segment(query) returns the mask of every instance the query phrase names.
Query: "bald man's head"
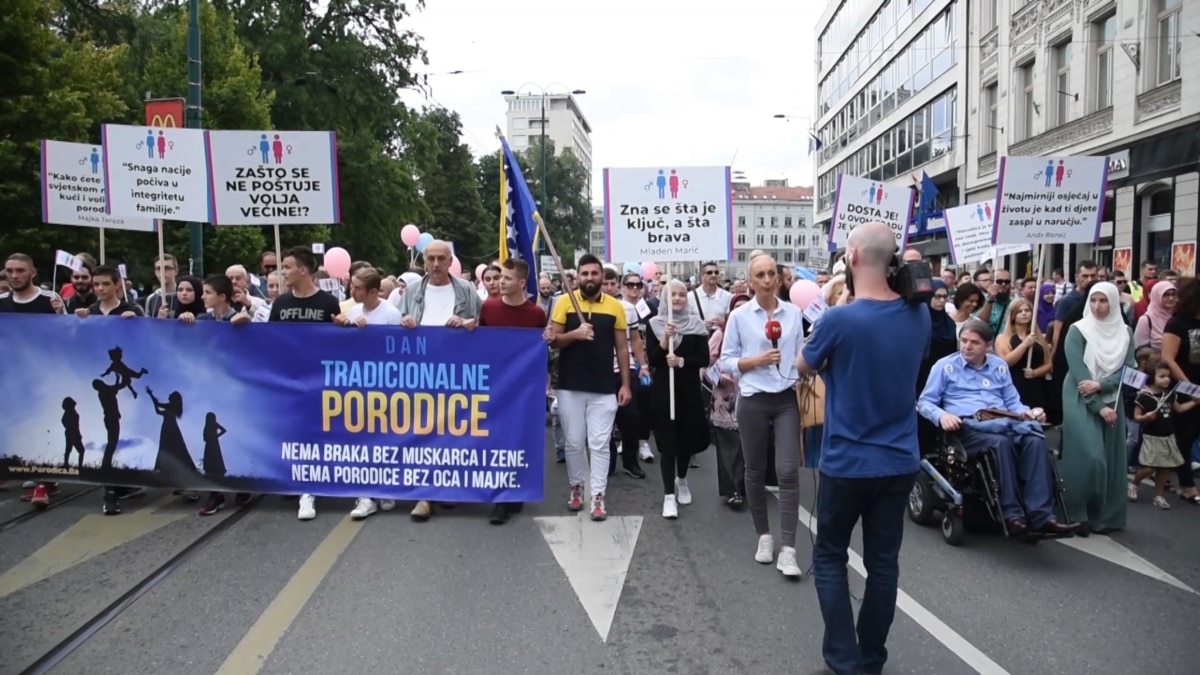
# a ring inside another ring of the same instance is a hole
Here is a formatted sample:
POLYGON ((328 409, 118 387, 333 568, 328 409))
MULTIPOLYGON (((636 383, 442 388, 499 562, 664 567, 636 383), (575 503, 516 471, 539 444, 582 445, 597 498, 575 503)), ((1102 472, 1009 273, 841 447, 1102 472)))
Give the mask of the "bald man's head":
POLYGON ((435 285, 444 285, 448 280, 452 255, 450 246, 447 242, 440 240, 434 240, 428 244, 422 254, 426 271, 435 285))
POLYGON ((861 225, 852 230, 849 236, 847 244, 847 255, 851 267, 862 267, 886 269, 895 254, 896 249, 895 236, 890 227, 882 223, 874 222, 861 225))
POLYGON ((905 249, 902 255, 902 260, 905 262, 920 262, 923 258, 921 251, 915 248, 909 248, 905 249))

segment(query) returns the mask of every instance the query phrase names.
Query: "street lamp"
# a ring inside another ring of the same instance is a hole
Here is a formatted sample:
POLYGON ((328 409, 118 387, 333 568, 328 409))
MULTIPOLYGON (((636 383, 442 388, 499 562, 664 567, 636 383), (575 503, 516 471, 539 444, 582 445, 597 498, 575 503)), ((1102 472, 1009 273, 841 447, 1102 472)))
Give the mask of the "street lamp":
POLYGON ((541 105, 540 111, 541 115, 540 123, 541 127, 540 137, 541 153, 541 166, 540 177, 542 197, 542 209, 549 210, 548 199, 547 181, 546 126, 546 99, 549 94, 549 90, 557 85, 572 95, 582 95, 588 93, 580 88, 572 90, 560 83, 554 83, 544 86, 533 83, 526 83, 516 90, 503 90, 499 93, 505 96, 517 96, 520 90, 532 89, 540 93, 541 105))

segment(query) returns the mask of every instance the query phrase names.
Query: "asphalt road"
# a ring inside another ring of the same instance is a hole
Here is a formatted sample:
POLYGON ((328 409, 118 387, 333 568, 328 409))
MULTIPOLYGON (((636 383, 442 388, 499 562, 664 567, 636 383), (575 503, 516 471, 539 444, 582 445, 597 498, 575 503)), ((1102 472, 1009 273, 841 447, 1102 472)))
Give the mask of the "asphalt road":
MULTIPOLYGON (((707 452, 690 479, 696 499, 675 522, 662 520, 658 476, 639 481, 619 475, 609 491, 610 520, 599 525, 567 513, 564 468, 550 460, 546 481, 548 498, 501 527, 489 525, 483 505, 442 510, 428 523, 411 522, 404 507, 357 524, 348 520, 349 500, 321 500, 316 521, 297 522, 294 501, 266 497, 61 661, 54 673, 438 673, 820 673, 822 623, 810 579, 792 583, 752 559, 756 542, 748 513, 729 512, 715 497, 714 455, 707 452)), ((1193 672, 1200 624, 1195 618, 1200 582, 1200 511, 1175 500, 1169 513, 1154 509, 1144 500, 1131 506, 1128 531, 1075 543, 1015 544, 986 533, 970 534, 963 548, 948 547, 937 530, 906 524, 899 608, 889 643, 888 673, 958 674, 1193 672)), ((104 518, 97 491, 0 532, 0 674, 20 672, 233 512, 198 518, 194 507, 164 493, 126 502, 123 516, 104 518)), ((12 490, 0 494, 0 524, 27 508, 12 490)), ((811 560, 806 520, 802 519, 798 548, 803 567, 811 560)), ((802 483, 804 510, 812 511, 815 483, 806 475, 802 483)), ((862 577, 851 573, 852 593, 861 595, 862 577)))

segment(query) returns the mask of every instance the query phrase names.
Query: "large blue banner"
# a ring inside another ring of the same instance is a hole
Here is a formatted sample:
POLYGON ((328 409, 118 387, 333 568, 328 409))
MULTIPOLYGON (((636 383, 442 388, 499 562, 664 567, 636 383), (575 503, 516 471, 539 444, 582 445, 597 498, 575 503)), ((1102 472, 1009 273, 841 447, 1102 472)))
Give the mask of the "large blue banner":
POLYGON ((341 327, 329 325, 195 323, 136 318, 0 315, 0 344, 4 345, 3 382, 12 395, 0 407, 0 479, 46 479, 116 485, 461 502, 539 501, 543 495, 546 348, 538 330, 483 327, 472 332, 445 328, 341 327))

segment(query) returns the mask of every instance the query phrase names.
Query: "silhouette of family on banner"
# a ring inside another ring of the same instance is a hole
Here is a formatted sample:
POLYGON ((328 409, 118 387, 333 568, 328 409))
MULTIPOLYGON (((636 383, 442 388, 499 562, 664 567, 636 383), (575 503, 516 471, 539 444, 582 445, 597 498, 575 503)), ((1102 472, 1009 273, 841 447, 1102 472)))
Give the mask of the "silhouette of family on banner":
MULTIPOLYGON (((190 454, 179 423, 185 412, 182 395, 177 391, 170 392, 165 401, 158 398, 151 387, 146 386, 144 390, 158 415, 162 418, 157 451, 153 471, 166 483, 194 483, 197 478, 205 477, 218 482, 227 476, 220 440, 227 430, 218 423, 215 412, 207 412, 203 433, 204 448, 201 472, 190 454)), ((108 350, 109 367, 91 383, 100 403, 106 436, 99 472, 111 474, 116 469, 141 472, 147 470, 142 467, 113 467, 113 460, 121 438, 121 397, 126 391, 134 401, 139 397, 134 382, 150 374, 146 368, 134 369, 125 363, 122 349, 118 346, 108 350), (111 375, 115 381, 111 383, 107 380, 111 375)), ((64 440, 63 467, 70 467, 73 452, 78 455, 76 466, 82 474, 85 449, 80 416, 75 398, 68 396, 62 400, 64 440)))

